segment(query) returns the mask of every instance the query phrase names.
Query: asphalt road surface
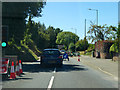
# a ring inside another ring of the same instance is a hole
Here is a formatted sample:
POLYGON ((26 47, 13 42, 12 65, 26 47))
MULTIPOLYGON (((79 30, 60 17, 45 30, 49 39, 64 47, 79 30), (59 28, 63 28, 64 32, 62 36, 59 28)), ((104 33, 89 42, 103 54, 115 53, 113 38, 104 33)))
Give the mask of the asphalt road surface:
POLYGON ((116 80, 112 77, 104 73, 99 71, 100 70, 93 69, 72 58, 70 58, 70 61, 67 61, 67 60, 63 62, 63 66, 62 67, 52 66, 42 67, 39 62, 28 62, 23 64, 23 68, 24 74, 19 77, 17 76, 16 80, 11 80, 9 79, 3 80, 2 84, 2 88, 47 88, 45 89, 50 88, 118 88, 118 81, 116 80))

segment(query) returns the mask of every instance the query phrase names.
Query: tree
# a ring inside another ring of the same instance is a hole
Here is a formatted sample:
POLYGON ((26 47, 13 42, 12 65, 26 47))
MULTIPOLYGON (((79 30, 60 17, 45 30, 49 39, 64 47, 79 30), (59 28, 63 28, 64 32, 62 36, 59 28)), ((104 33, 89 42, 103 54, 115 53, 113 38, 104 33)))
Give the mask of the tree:
POLYGON ((24 36, 24 32, 26 29, 26 18, 29 16, 31 16, 31 18, 35 17, 39 17, 41 16, 42 8, 44 7, 45 3, 46 2, 3 2, 2 5, 2 23, 3 25, 7 25, 9 28, 9 36, 8 34, 9 38, 8 39, 10 42, 13 37, 14 39, 16 43, 16 44, 20 45, 20 40, 22 40, 24 36))
POLYGON ((79 37, 75 34, 71 32, 62 32, 58 34, 57 37, 56 43, 58 44, 62 44, 66 46, 68 50, 68 47, 70 43, 74 43, 75 44, 79 39, 79 37))
POLYGON ((87 33, 89 34, 88 38, 90 41, 91 39, 93 43, 93 41, 104 40, 111 40, 115 38, 113 37, 116 37, 115 31, 116 27, 112 26, 109 26, 109 27, 105 25, 101 26, 94 25, 90 25, 92 26, 90 27, 88 32, 87 33))
POLYGON ((59 33, 63 31, 58 28, 55 29, 53 26, 49 26, 46 31, 46 33, 47 33, 50 40, 49 39, 48 45, 49 43, 49 48, 56 48, 56 39, 58 38, 56 38, 58 34, 59 33))
POLYGON ((70 43, 69 46, 69 50, 73 52, 75 52, 75 44, 74 43, 70 43))
POLYGON ((118 45, 117 44, 118 47, 118 51, 120 56, 120 21, 118 25, 117 35, 117 39, 118 45))
POLYGON ((114 43, 110 48, 109 52, 110 50, 110 52, 114 52, 118 53, 118 47, 117 43, 114 43))
POLYGON ((87 49, 89 45, 87 40, 86 39, 85 37, 82 41, 82 39, 76 42, 75 46, 76 46, 77 51, 83 51, 87 49))
POLYGON ((116 52, 116 53, 120 52, 120 23, 118 24, 118 28, 113 28, 113 29, 116 33, 115 32, 116 36, 114 36, 114 43, 110 48, 110 52, 113 51, 111 52, 116 52))

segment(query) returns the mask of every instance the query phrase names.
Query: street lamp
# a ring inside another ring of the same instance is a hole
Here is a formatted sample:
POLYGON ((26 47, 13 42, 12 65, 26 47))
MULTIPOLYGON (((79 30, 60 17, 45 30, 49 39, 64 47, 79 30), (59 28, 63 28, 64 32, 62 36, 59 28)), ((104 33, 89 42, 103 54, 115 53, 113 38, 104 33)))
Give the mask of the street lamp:
POLYGON ((89 8, 88 10, 92 10, 96 11, 96 17, 97 21, 96 22, 98 27, 98 10, 97 9, 93 9, 89 8))
MULTIPOLYGON (((83 39, 87 40, 86 37, 86 22, 89 21, 90 21, 91 24, 93 24, 93 22, 91 20, 85 19, 85 38, 83 39)), ((85 49, 86 47, 86 40, 85 42, 85 49)))

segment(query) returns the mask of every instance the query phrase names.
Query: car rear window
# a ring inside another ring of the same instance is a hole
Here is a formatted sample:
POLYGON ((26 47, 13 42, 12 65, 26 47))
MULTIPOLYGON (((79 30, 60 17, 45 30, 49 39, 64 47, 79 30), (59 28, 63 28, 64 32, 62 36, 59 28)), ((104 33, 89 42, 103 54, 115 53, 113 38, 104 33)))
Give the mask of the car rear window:
POLYGON ((59 55, 61 53, 59 51, 55 50, 47 50, 43 52, 43 54, 52 55, 59 55))

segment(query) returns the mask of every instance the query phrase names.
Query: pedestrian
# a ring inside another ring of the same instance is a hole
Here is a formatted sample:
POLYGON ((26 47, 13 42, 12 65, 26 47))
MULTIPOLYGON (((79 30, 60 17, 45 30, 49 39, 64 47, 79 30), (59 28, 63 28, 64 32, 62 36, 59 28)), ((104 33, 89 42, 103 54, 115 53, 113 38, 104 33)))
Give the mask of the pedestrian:
POLYGON ((69 62, 69 58, 67 53, 65 52, 63 55, 63 59, 68 59, 69 62))

